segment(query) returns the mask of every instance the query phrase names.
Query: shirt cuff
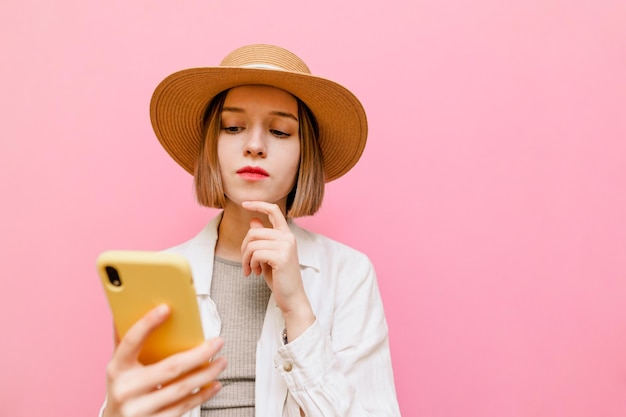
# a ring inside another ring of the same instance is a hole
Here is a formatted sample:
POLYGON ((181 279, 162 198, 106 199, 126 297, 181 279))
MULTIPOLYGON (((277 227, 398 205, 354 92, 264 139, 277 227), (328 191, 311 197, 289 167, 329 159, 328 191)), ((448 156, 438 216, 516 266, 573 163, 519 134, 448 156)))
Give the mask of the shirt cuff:
POLYGON ((306 386, 317 380, 332 366, 334 357, 329 336, 322 333, 322 330, 317 320, 307 330, 294 340, 283 346, 278 349, 274 357, 274 364, 276 368, 282 375, 290 389, 298 389, 306 386))

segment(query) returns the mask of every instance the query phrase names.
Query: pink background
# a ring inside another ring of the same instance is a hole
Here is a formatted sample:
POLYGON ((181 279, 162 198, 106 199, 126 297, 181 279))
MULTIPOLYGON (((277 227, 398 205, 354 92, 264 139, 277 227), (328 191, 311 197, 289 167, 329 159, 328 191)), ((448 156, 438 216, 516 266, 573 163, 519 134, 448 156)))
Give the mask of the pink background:
POLYGON ((190 177, 171 161, 154 138, 147 114, 152 90, 165 75, 182 68, 217 64, 228 51, 243 44, 262 42, 283 45, 302 56, 315 73, 341 82, 362 99, 370 118, 370 141, 360 164, 345 177, 329 185, 322 213, 301 223, 368 253, 375 263, 386 308, 399 401, 404 416, 626 416, 626 7, 624 0, 558 2, 545 0, 291 1, 163 0, 53 1, 3 0, 0 6, 1 219, 2 289, 0 293, 0 414, 4 416, 87 416, 96 414, 104 393, 104 369, 112 350, 110 316, 93 267, 98 252, 111 248, 160 249, 192 236, 214 213, 195 206, 190 177))

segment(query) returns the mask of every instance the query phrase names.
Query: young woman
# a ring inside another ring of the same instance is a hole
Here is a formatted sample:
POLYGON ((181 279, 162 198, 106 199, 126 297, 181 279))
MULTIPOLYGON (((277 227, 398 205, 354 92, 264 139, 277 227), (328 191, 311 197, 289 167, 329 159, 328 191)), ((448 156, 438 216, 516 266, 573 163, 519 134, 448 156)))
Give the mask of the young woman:
POLYGON ((145 337, 168 318, 167 306, 158 307, 139 320, 118 344, 107 369, 107 401, 102 410, 103 417, 134 416, 208 417, 255 416, 271 417, 290 416, 399 416, 387 337, 387 326, 373 268, 367 256, 336 242, 298 227, 290 218, 314 214, 321 205, 325 183, 341 176, 356 164, 365 146, 367 131, 365 111, 353 94, 339 84, 313 75, 299 58, 285 49, 268 45, 249 45, 231 52, 218 67, 187 69, 171 75, 156 88, 151 105, 151 120, 158 139, 175 161, 194 176, 197 198, 202 205, 224 209, 196 237, 170 250, 183 254, 191 265, 207 343, 146 367, 136 359, 145 337))

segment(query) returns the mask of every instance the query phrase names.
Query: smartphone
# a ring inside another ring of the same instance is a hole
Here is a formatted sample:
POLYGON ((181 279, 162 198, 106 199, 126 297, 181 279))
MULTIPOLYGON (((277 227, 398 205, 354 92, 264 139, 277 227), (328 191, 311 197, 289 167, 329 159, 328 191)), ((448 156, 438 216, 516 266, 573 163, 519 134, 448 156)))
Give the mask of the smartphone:
POLYGON ((97 258, 97 268, 112 314, 114 325, 120 339, 124 337, 129 328, 150 310, 160 304, 167 304, 170 308, 170 315, 166 321, 148 336, 139 355, 139 360, 144 364, 151 364, 175 353, 190 349, 203 342, 204 338, 198 305, 190 268, 187 261, 182 255, 165 252, 133 251, 105 251, 97 258))

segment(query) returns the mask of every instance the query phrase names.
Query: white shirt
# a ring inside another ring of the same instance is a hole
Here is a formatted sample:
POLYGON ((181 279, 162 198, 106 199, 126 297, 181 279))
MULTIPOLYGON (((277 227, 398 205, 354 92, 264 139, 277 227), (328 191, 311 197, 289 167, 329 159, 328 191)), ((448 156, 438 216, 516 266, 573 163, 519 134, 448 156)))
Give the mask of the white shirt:
MULTIPOLYGON (((395 390, 388 340, 387 325, 373 267, 369 260, 364 254, 325 237, 305 230, 289 220, 289 226, 296 239, 303 284, 317 320, 299 337, 284 346, 281 337, 285 324, 282 312, 270 297, 256 353, 255 417, 300 417, 300 407, 306 416, 341 417, 395 417, 400 416, 395 390)), ((213 262, 221 213, 213 219, 196 237, 169 250, 184 255, 189 261, 193 276, 206 338, 213 338, 220 334, 220 318, 210 297, 213 262)), ((184 417, 200 417, 200 406, 188 412, 184 417)))

